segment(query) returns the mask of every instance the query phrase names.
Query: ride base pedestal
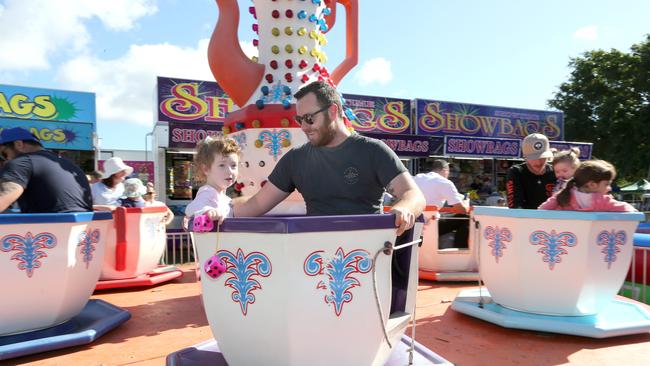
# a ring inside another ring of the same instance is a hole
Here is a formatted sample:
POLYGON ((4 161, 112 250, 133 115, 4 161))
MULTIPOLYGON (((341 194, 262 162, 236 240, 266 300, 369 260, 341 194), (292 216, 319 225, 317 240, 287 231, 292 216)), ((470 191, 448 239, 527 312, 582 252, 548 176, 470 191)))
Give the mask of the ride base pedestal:
POLYGON ((460 292, 451 305, 453 310, 508 328, 520 329, 556 333, 574 335, 595 338, 604 338, 650 332, 650 311, 643 305, 631 300, 623 300, 619 298, 612 299, 611 303, 602 311, 596 315, 578 316, 558 316, 537 314, 513 310, 500 305, 493 301, 486 288, 465 290, 460 292))
POLYGON ((141 287, 145 287, 152 286, 178 278, 182 276, 183 272, 175 266, 160 266, 149 272, 133 278, 110 280, 102 280, 98 281, 94 291, 100 290, 120 288, 141 287))
MULTIPOLYGON (((166 362, 166 366, 226 366, 228 365, 220 350, 216 340, 212 339, 178 351, 167 355, 166 362)), ((453 364, 419 343, 414 341, 413 365, 453 365, 453 364)), ((403 335, 401 341, 394 348, 385 366, 400 366, 409 364, 409 349, 411 345, 411 338, 403 335)))

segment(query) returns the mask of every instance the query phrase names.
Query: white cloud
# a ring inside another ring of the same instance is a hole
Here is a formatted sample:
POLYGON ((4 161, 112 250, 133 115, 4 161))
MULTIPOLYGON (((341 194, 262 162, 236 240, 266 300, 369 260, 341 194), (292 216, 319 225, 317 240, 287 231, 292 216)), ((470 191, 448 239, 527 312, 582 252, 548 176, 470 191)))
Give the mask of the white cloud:
POLYGON ((90 35, 84 22, 95 17, 99 19, 103 25, 112 30, 122 31, 132 29, 139 18, 156 12, 155 0, 122 0, 100 1, 72 0, 61 1, 41 0, 7 0, 0 10, 0 50, 0 70, 40 70, 49 69, 50 65, 49 58, 56 53, 70 50, 79 52, 83 50, 90 41, 90 35))
POLYGON ((393 76, 391 69, 391 62, 381 57, 366 60, 359 70, 355 75, 355 79, 357 79, 360 85, 365 86, 373 83, 386 84, 392 80, 393 76))
POLYGON ((593 41, 598 39, 598 30, 597 26, 591 25, 592 26, 588 26, 577 29, 573 34, 573 39, 575 39, 593 41))
POLYGON ((214 80, 207 62, 207 53, 208 39, 201 39, 195 47, 185 48, 168 44, 132 45, 122 57, 111 60, 104 60, 86 55, 75 58, 61 65, 56 78, 66 89, 90 91, 96 93, 97 119, 102 122, 113 121, 133 123, 152 126, 154 121, 154 108, 153 103, 155 91, 156 76, 174 77, 201 80, 214 80))

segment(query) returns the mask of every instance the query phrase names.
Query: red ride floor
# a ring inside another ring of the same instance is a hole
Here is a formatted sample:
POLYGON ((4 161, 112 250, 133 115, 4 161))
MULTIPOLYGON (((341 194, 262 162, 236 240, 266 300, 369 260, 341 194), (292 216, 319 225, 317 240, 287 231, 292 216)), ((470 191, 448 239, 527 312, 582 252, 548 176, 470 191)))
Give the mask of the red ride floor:
MULTIPOLYGON (((477 286, 473 283, 455 284, 420 281, 417 299, 417 323, 416 340, 457 365, 618 365, 629 366, 650 364, 650 333, 606 339, 597 339, 506 329, 450 310, 451 302, 460 290, 477 286)), ((212 338, 201 304, 200 284, 195 281, 195 274, 191 266, 181 266, 185 273, 182 278, 155 287, 138 290, 105 291, 92 296, 129 310, 132 314, 131 320, 89 345, 4 361, 3 365, 32 365, 36 366, 67 365, 164 365, 167 354, 212 338)))

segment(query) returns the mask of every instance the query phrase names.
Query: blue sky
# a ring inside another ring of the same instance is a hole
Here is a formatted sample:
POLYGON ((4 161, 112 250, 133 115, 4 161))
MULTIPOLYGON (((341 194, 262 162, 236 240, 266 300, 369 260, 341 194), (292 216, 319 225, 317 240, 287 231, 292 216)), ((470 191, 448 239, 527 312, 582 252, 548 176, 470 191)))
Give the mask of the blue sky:
MULTIPOLYGON (((407 0, 402 1, 360 0, 359 63, 341 82, 339 89, 347 93, 407 98, 420 98, 534 109, 547 109, 546 102, 569 75, 568 61, 588 50, 615 48, 627 52, 632 44, 641 42, 649 31, 650 0, 539 1, 467 1, 407 0)), ((95 92, 97 99, 98 131, 103 149, 144 149, 144 135, 153 129, 155 76, 164 76, 213 81, 207 65, 206 46, 218 16, 217 4, 211 0, 122 0, 100 1, 72 0, 0 0, 0 83, 7 84, 95 92)), ((342 58, 344 47, 344 22, 342 16, 328 36, 328 68, 333 69, 342 58)), ((240 40, 246 52, 254 52, 251 42, 254 37, 251 27, 254 19, 248 13, 249 0, 240 0, 241 15, 240 40)))

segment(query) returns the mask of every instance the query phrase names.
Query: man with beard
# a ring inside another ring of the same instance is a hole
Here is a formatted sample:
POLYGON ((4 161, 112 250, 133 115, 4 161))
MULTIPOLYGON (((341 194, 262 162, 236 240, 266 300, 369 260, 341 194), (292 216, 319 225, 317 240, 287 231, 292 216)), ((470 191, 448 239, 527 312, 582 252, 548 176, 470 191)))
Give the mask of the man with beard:
POLYGON ((296 120, 310 142, 291 150, 282 157, 270 175, 266 184, 253 197, 242 197, 233 201, 235 217, 262 215, 274 207, 297 189, 305 199, 308 215, 347 215, 381 213, 381 201, 384 189, 398 200, 390 211, 395 214, 398 235, 411 228, 425 206, 425 199, 408 172, 394 152, 381 141, 356 134, 345 127, 341 99, 336 89, 325 82, 317 81, 306 86, 296 93, 296 120))
POLYGON ((556 179, 552 166, 547 161, 554 156, 549 147, 549 142, 546 136, 541 134, 535 133, 525 137, 522 143, 522 154, 527 162, 521 164, 512 166, 508 171, 506 187, 508 207, 513 208, 535 209, 549 198, 552 194, 556 179))

